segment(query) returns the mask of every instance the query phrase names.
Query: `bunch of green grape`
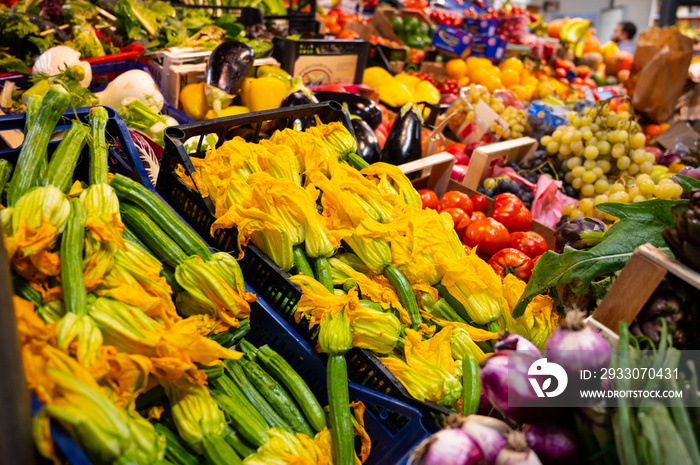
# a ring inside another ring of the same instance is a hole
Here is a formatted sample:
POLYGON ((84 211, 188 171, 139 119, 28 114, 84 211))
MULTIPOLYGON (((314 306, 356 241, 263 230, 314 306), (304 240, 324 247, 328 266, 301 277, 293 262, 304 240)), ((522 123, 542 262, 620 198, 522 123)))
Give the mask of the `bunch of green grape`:
POLYGON ((485 87, 478 85, 472 84, 468 87, 463 89, 461 93, 461 98, 448 110, 447 114, 458 113, 458 115, 450 119, 448 125, 456 134, 464 122, 470 122, 474 120, 475 116, 473 108, 477 103, 480 100, 487 104, 499 117, 507 123, 507 127, 494 121, 489 127, 489 131, 498 138, 507 140, 522 137, 529 130, 527 114, 524 109, 518 109, 513 106, 506 105, 502 97, 491 95, 485 87))
POLYGON ((581 113, 570 112, 566 115, 568 124, 557 127, 551 136, 542 137, 541 142, 549 155, 558 159, 565 173, 564 180, 580 192, 580 198, 591 198, 608 192, 617 177, 633 176, 639 174, 653 174, 655 156, 644 150, 646 139, 641 127, 632 117, 629 112, 623 111, 619 113, 612 112, 606 102, 600 102, 595 105, 584 109, 581 113))

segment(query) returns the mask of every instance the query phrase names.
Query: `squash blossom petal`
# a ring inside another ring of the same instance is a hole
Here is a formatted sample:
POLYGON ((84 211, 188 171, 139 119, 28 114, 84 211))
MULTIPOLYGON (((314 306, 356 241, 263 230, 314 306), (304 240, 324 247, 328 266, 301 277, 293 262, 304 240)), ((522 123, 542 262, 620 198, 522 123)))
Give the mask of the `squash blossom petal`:
POLYGON ((416 208, 422 208, 422 202, 420 196, 404 173, 396 166, 381 162, 377 162, 361 170, 362 174, 375 181, 382 192, 388 194, 397 193, 406 205, 416 208))
POLYGON ((378 354, 389 354, 394 348, 398 340, 401 329, 401 324, 398 318, 391 313, 387 313, 359 305, 352 310, 351 318, 352 344, 355 347, 368 349, 378 354))
POLYGON ((460 327, 453 328, 451 341, 450 343, 453 356, 455 360, 462 360, 467 354, 471 354, 480 362, 487 357, 486 355, 470 336, 468 331, 460 327))
POLYGON ((76 343, 75 349, 76 357, 83 365, 90 366, 94 364, 100 348, 103 342, 103 335, 95 321, 88 315, 80 315, 70 312, 66 312, 58 323, 55 334, 57 347, 62 350, 68 351, 71 344, 76 343))
POLYGON ((302 132, 287 128, 287 129, 273 133, 269 140, 273 144, 288 146, 293 151, 297 158, 300 171, 302 174, 311 169, 315 169, 319 170, 328 176, 338 164, 338 153, 334 151, 326 141, 307 131, 302 132))
POLYGON ((182 287, 183 291, 179 293, 176 303, 179 310, 187 316, 194 314, 208 314, 214 316, 233 327, 238 327, 239 319, 248 317, 250 310, 249 302, 255 300, 254 295, 244 292, 243 281, 239 266, 235 259, 228 254, 220 253, 207 262, 198 256, 189 257, 177 266, 175 270, 175 278, 178 284, 182 287))
POLYGON ((334 257, 328 259, 335 285, 342 285, 348 281, 353 282, 358 286, 360 294, 365 298, 381 305, 383 309, 395 308, 399 313, 405 312, 393 287, 387 283, 379 282, 371 279, 365 274, 356 270, 340 258, 334 257))
POLYGON ((471 319, 478 324, 487 324, 497 320, 504 310, 506 303, 504 297, 500 278, 489 265, 478 257, 475 251, 465 256, 457 261, 446 261, 441 264, 444 270, 442 283, 454 298, 458 300, 464 307, 471 319))
POLYGON ((257 161, 262 171, 267 173, 276 178, 288 180, 301 187, 301 179, 299 163, 291 148, 287 146, 283 145, 274 144, 267 140, 262 140, 257 144, 251 144, 253 149, 257 157, 257 161))
POLYGON ((335 152, 342 158, 349 154, 357 152, 357 144, 355 139, 346 127, 340 122, 333 122, 326 124, 321 124, 308 128, 306 132, 322 139, 326 141, 335 152))
POLYGON ((405 361, 395 357, 387 357, 379 359, 401 382, 413 397, 421 401, 428 400, 444 405, 451 406, 461 397, 462 386, 456 373, 456 366, 452 356, 450 344, 452 329, 448 327, 443 329, 427 341, 422 341, 419 333, 407 328, 404 344, 405 350, 405 361))
POLYGON ((245 465, 272 465, 276 464, 287 465, 332 465, 330 445, 324 438, 328 436, 326 429, 318 433, 313 439, 301 433, 294 434, 278 428, 271 428, 268 432, 270 439, 253 454, 247 457, 244 461, 245 465))
POLYGON ((523 315, 516 319, 512 319, 512 312, 525 288, 525 283, 510 274, 503 279, 503 291, 507 306, 503 314, 503 318, 506 330, 521 335, 535 344, 539 349, 543 349, 545 343, 551 333, 559 323, 559 318, 554 308, 553 299, 545 295, 536 296, 528 305, 523 315))
POLYGON ((222 436, 226 423, 224 415, 206 388, 200 385, 191 383, 184 378, 173 382, 159 378, 160 384, 164 389, 171 405, 172 417, 180 437, 199 454, 204 452, 203 442, 205 436, 222 436))

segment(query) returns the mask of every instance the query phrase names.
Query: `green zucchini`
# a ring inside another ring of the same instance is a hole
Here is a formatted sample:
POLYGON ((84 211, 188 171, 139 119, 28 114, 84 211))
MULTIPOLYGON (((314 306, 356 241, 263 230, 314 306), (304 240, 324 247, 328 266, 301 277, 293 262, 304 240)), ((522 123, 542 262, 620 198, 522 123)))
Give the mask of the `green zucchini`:
POLYGON ((251 343, 243 338, 238 344, 236 348, 240 351, 244 353, 246 358, 252 361, 256 359, 258 349, 251 343))
POLYGON ((65 193, 69 189, 78 160, 84 147, 89 130, 84 124, 77 120, 74 120, 69 130, 54 152, 48 165, 46 176, 46 183, 54 186, 65 193))
POLYGON ((7 196, 8 206, 12 206, 32 187, 36 186, 42 164, 46 162, 48 145, 53 131, 63 112, 69 108, 69 95, 61 85, 51 85, 43 100, 34 122, 28 129, 20 151, 14 172, 8 188, 7 196))
POLYGON ((221 409, 228 414, 234 429, 247 441, 256 448, 260 447, 268 441, 269 437, 266 432, 268 428, 264 425, 258 422, 240 407, 238 402, 225 394, 217 391, 211 391, 213 397, 221 409))
POLYGON ((375 302, 368 300, 359 300, 360 305, 379 311, 384 311, 383 307, 379 304, 375 302))
POLYGON ((246 414, 255 419, 256 422, 264 426, 266 431, 270 426, 267 421, 260 412, 256 409, 254 405, 250 403, 242 391, 229 376, 224 376, 219 378, 211 380, 210 385, 218 391, 223 393, 237 402, 240 410, 246 411, 246 414))
POLYGON ((313 278, 314 274, 312 269, 309 263, 306 255, 302 248, 296 245, 293 249, 293 254, 294 266, 297 272, 306 276, 313 278))
POLYGON ((249 320, 239 320, 239 328, 230 328, 226 331, 223 331, 217 334, 211 332, 207 337, 219 343, 222 347, 229 348, 232 346, 250 330, 250 325, 249 320))
POLYGON ((117 174, 112 179, 110 184, 115 190, 119 198, 137 205, 146 212, 149 217, 174 241, 182 248, 188 256, 197 255, 206 260, 211 259, 212 253, 200 238, 175 215, 155 194, 136 182, 124 176, 117 174))
POLYGON ((221 363, 214 363, 210 365, 205 365, 197 364, 198 368, 205 373, 207 377, 207 381, 210 381, 219 378, 224 375, 225 371, 225 366, 221 363))
POLYGON ((347 279, 347 280, 343 282, 342 288, 345 293, 346 293, 350 292, 353 288, 357 287, 357 284, 355 280, 351 279, 347 279))
POLYGON ((14 294, 26 300, 33 302, 37 310, 42 304, 42 297, 40 293, 35 289, 30 286, 29 282, 20 276, 13 273, 12 275, 14 294))
POLYGON ((188 257, 182 249, 140 208, 124 202, 120 202, 120 209, 122 220, 126 226, 140 238, 154 254, 156 257, 166 264, 174 268, 188 257))
POLYGON ((108 113, 104 107, 93 107, 90 111, 89 125, 90 127, 90 137, 89 146, 90 152, 89 175, 89 184, 108 183, 108 149, 106 139, 105 131, 108 120, 108 113))
POLYGON ((446 287, 440 283, 433 286, 437 289, 439 294, 452 308, 463 320, 470 324, 472 323, 472 321, 463 305, 454 297, 451 295, 446 287))
POLYGON ((135 401, 135 406, 136 410, 140 410, 152 407, 160 403, 166 396, 164 389, 161 385, 157 385, 152 388, 138 396, 135 401))
POLYGON ((433 308, 434 310, 434 314, 439 317, 448 321, 457 322, 465 324, 468 324, 464 319, 460 317, 454 309, 444 298, 440 298, 435 304, 433 308))
POLYGON ((166 265, 161 268, 160 276, 164 278, 171 289, 174 296, 178 292, 182 291, 182 289, 177 282, 175 278, 174 270, 170 267, 166 265))
POLYGON ((224 439, 233 447, 236 452, 240 457, 244 458, 256 452, 252 447, 245 443, 245 441, 240 437, 236 431, 232 429, 229 425, 226 425, 224 431, 224 439))
POLYGON ((291 427, 287 424, 250 382, 247 378, 242 368, 240 360, 226 360, 225 363, 229 371, 229 376, 254 407, 265 419, 270 426, 280 428, 291 431, 291 427))
POLYGON ((340 354, 329 354, 327 365, 327 384, 330 414, 330 426, 334 465, 354 465, 354 433, 352 419, 349 404, 349 397, 347 371, 347 367, 344 355, 340 354))
POLYGON ((239 465, 242 463, 241 459, 230 445, 225 441, 223 436, 213 437, 205 435, 203 439, 204 456, 208 465, 239 465))
POLYGON ((175 465, 198 465, 199 461, 198 457, 187 449, 185 445, 179 440, 177 434, 161 423, 155 423, 154 427, 159 434, 165 436, 166 440, 165 458, 175 465))
POLYGON ((4 159, 0 159, 0 196, 2 196, 6 186, 7 182, 10 178, 12 171, 12 165, 9 161, 4 159))
POLYGON ((289 424, 293 431, 305 434, 311 437, 315 434, 294 401, 279 383, 278 383, 256 363, 252 361, 246 361, 242 366, 246 377, 282 418, 283 420, 289 424))
POLYGON ((289 364, 285 359, 267 345, 258 348, 257 359, 264 370, 268 372, 275 380, 282 384, 295 400, 305 415, 310 425, 318 433, 326 427, 326 419, 323 409, 309 387, 302 378, 289 364))
POLYGON ((481 392, 479 378, 479 363, 475 357, 470 353, 466 353, 462 359, 463 379, 462 414, 467 415, 476 414, 480 403, 480 398, 481 392))
POLYGON ((323 257, 317 257, 315 260, 315 275, 317 280, 327 288, 330 292, 334 292, 333 282, 330 269, 330 265, 327 258, 323 257))
POLYGON ((42 95, 32 94, 27 97, 26 106, 25 128, 25 132, 29 132, 29 130, 33 125, 36 120, 37 115, 43 99, 42 95))
POLYGON ((415 295, 410 284, 402 272, 392 265, 389 265, 385 267, 383 274, 387 278, 394 288, 402 305, 407 311, 412 325, 414 329, 417 329, 419 325, 423 322, 422 317, 419 311, 415 295))
POLYGON ((61 238, 61 280, 64 302, 67 311, 80 316, 88 315, 87 301, 87 292, 84 284, 82 263, 83 257, 83 243, 86 218, 87 214, 79 198, 72 198, 70 202, 70 214, 61 238))
POLYGON ((148 248, 133 232, 128 229, 130 228, 125 227, 122 233, 122 238, 131 242, 138 246, 146 252, 153 255, 151 251, 148 248))

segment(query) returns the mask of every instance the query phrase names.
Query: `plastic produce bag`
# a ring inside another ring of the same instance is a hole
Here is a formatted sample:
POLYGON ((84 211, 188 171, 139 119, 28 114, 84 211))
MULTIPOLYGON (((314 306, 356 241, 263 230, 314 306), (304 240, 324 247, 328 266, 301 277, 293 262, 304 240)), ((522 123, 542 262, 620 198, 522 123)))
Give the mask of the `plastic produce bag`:
POLYGON ((639 37, 629 80, 627 84, 631 94, 634 108, 656 122, 663 122, 669 119, 674 112, 676 103, 684 88, 693 52, 693 40, 683 35, 675 28, 661 28, 653 26, 642 33, 639 37))

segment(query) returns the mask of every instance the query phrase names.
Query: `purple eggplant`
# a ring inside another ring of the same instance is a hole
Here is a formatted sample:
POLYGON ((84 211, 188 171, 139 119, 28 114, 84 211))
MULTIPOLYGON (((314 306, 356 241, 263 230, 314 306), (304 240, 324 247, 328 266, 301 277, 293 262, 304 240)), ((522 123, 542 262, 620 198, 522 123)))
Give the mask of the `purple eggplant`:
POLYGON ((356 94, 345 92, 318 91, 314 94, 319 101, 336 101, 341 104, 346 104, 349 114, 357 116, 366 122, 372 129, 376 129, 382 122, 382 116, 381 111, 375 102, 365 97, 356 94))
POLYGON ((381 150, 377 136, 367 122, 361 119, 352 119, 352 124, 355 134, 357 142, 357 154, 368 163, 371 164, 378 162, 381 156, 381 150))
POLYGON ((238 87, 238 83, 246 74, 254 60, 254 51, 249 45, 241 42, 233 41, 229 41, 221 44, 212 51, 207 64, 205 80, 207 84, 223 91, 229 94, 233 94, 238 87))
POLYGON ((422 147, 421 143, 422 131, 422 119, 420 111, 415 104, 408 103, 401 108, 395 119, 384 146, 381 159, 380 161, 395 165, 400 165, 420 159, 422 155, 422 147))
POLYGON ((601 241, 606 231, 605 224, 599 219, 587 217, 581 217, 570 220, 556 228, 555 241, 555 251, 561 253, 566 245, 575 249, 583 249, 594 246, 601 241))

